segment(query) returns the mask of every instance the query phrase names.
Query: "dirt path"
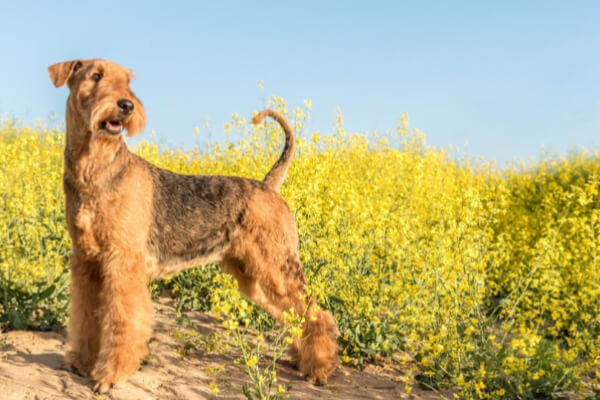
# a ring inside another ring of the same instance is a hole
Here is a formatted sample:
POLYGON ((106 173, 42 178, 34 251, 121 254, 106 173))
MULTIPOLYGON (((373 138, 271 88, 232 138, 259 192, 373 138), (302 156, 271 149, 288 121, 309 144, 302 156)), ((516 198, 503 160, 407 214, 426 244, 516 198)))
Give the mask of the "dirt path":
MULTIPOLYGON (((226 357, 218 354, 191 352, 182 358, 177 355, 177 350, 181 345, 172 336, 177 327, 174 322, 174 310, 170 304, 156 303, 156 327, 150 344, 151 354, 148 363, 129 380, 116 386, 109 395, 95 396, 91 390, 92 382, 89 378, 80 377, 63 369, 63 355, 66 349, 65 333, 16 331, 3 334, 8 343, 0 349, 0 398, 7 400, 85 399, 92 398, 101 400, 108 399, 130 400, 143 399, 245 399, 237 389, 250 380, 226 357), (216 378, 205 372, 206 367, 225 364, 225 370, 216 376, 220 393, 214 396, 208 385, 216 378)), ((339 366, 326 387, 316 387, 305 382, 289 362, 284 359, 278 365, 279 382, 287 385, 291 399, 440 399, 434 392, 414 391, 409 395, 404 392, 404 384, 397 378, 398 374, 389 368, 370 366, 363 371, 339 366)), ((196 330, 203 333, 216 332, 220 330, 219 324, 211 317, 205 314, 194 314, 193 321, 196 330)))

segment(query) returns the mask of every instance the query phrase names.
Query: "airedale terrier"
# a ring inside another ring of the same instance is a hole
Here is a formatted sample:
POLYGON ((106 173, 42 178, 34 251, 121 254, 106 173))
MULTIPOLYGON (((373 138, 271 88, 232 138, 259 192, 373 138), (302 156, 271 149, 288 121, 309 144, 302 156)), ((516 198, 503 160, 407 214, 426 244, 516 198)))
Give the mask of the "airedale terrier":
POLYGON ((294 138, 292 130, 284 118, 275 111, 265 110, 254 116, 253 122, 258 123, 268 115, 280 124, 285 134, 286 142, 281 156, 262 181, 238 177, 181 175, 159 168, 128 151, 122 133, 125 129, 130 137, 141 132, 145 124, 144 108, 130 88, 131 71, 113 62, 95 59, 61 62, 48 67, 50 78, 57 88, 67 83, 70 91, 66 108, 66 137, 63 185, 66 198, 66 218, 73 246, 70 260, 72 280, 71 295, 71 312, 68 330, 70 349, 65 358, 68 366, 95 379, 95 391, 104 392, 134 373, 147 353, 147 344, 152 328, 152 305, 148 287, 149 279, 168 276, 194 266, 217 263, 236 278, 242 292, 278 320, 282 321, 282 312, 293 307, 296 312, 307 314, 302 337, 289 347, 299 369, 312 383, 325 384, 337 362, 336 326, 330 313, 320 310, 312 300, 308 305, 303 299, 305 282, 298 251, 298 236, 293 216, 288 206, 278 193, 288 171, 294 152, 294 138))

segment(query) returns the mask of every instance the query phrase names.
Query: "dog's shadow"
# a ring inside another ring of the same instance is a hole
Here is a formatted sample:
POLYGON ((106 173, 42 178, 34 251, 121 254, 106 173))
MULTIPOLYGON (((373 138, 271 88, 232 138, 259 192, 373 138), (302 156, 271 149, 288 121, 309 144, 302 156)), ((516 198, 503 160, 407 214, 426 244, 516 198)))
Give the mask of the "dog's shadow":
POLYGON ((64 363, 64 355, 62 354, 52 352, 50 353, 41 353, 37 354, 33 353, 18 352, 14 355, 21 359, 25 362, 29 364, 37 364, 40 366, 47 367, 54 370, 66 370, 64 363))
POLYGON ((64 333, 48 332, 22 331, 24 332, 9 332, 9 343, 2 348, 2 362, 0 366, 0 374, 12 381, 19 382, 27 382, 26 386, 33 388, 40 393, 62 391, 65 398, 78 398, 77 396, 73 397, 64 392, 68 387, 79 386, 88 390, 93 387, 93 382, 90 378, 79 375, 71 371, 65 364, 64 355, 66 337, 64 333), (50 341, 59 341, 50 346, 44 345, 40 347, 39 343, 46 343, 50 341))

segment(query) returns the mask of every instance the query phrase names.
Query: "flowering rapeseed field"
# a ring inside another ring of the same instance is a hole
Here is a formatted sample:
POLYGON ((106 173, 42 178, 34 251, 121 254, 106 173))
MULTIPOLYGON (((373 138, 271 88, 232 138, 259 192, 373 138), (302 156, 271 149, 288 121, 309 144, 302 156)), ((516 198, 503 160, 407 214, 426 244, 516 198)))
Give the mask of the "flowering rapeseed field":
MULTIPOLYGON (((408 117, 403 114, 393 132, 355 134, 345 130, 342 112, 337 112, 332 133, 307 132, 304 125, 310 117, 310 101, 289 111, 284 100, 273 96, 269 104, 290 118, 298 134, 298 152, 281 192, 295 214, 300 233, 300 249, 312 295, 336 316, 342 362, 360 367, 364 361, 383 358, 404 364, 406 387, 450 388, 459 398, 558 398, 575 394, 599 395, 600 373, 600 153, 578 153, 562 158, 548 156, 533 164, 499 169, 490 163, 476 162, 427 145, 423 133, 408 127, 408 117)), ((56 129, 20 128, 6 119, 0 130, 0 327, 51 329, 65 323, 68 298, 67 258, 70 244, 64 220, 61 178, 64 134, 56 129)), ((206 144, 186 153, 142 141, 134 151, 155 164, 181 173, 238 175, 261 179, 280 153, 283 136, 274 122, 252 127, 236 113, 225 127, 227 142, 206 144)), ((242 321, 260 312, 240 296, 232 279, 212 266, 187 271, 167 281, 151 283, 153 288, 169 289, 179 297, 180 306, 236 315, 242 321)))

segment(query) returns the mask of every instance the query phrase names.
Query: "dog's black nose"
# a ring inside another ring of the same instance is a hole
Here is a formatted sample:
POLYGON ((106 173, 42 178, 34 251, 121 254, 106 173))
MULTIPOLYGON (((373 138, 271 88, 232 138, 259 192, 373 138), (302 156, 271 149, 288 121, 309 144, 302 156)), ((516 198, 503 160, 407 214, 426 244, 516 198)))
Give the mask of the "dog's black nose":
POLYGON ((125 115, 130 115, 134 108, 134 106, 133 102, 127 99, 121 99, 116 102, 118 106, 125 115))

